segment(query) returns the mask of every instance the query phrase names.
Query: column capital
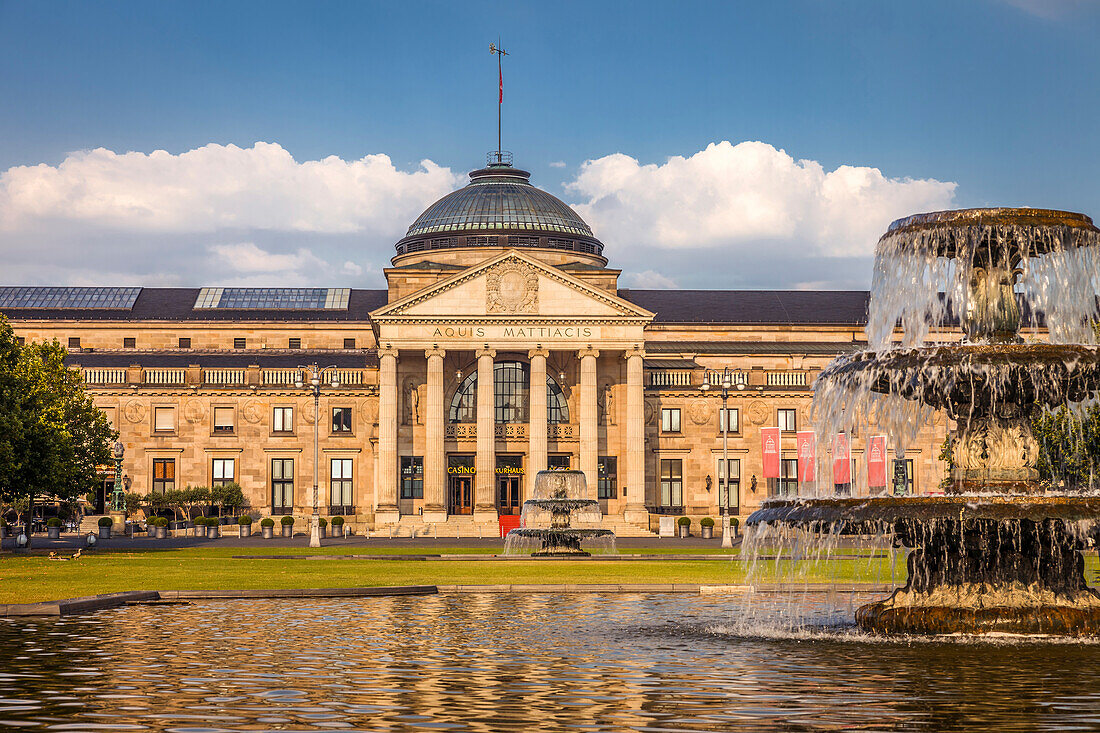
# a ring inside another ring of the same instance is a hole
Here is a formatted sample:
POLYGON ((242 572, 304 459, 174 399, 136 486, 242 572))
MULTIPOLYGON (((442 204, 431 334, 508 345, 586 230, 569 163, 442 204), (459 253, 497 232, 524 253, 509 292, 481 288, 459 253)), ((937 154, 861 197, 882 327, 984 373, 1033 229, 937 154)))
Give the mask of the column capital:
POLYGON ((489 349, 486 344, 486 348, 475 350, 475 355, 479 360, 483 357, 495 358, 496 354, 497 353, 495 349, 489 349))
POLYGON ((542 348, 537 348, 528 351, 528 359, 534 358, 538 356, 543 357, 544 359, 549 357, 549 350, 542 348))
POLYGON ((630 349, 625 350, 623 354, 623 359, 629 359, 635 357, 642 358, 646 355, 644 349, 636 346, 630 349))
POLYGON ((385 347, 381 347, 377 349, 377 354, 379 359, 387 356, 391 356, 397 359, 399 352, 399 350, 387 344, 385 347))
POLYGON ((592 357, 594 358, 599 356, 600 352, 590 347, 589 348, 578 350, 577 353, 578 358, 592 357))
POLYGON ((433 346, 433 348, 425 350, 425 357, 428 358, 435 356, 442 358, 446 356, 446 351, 437 347, 438 346, 433 346))

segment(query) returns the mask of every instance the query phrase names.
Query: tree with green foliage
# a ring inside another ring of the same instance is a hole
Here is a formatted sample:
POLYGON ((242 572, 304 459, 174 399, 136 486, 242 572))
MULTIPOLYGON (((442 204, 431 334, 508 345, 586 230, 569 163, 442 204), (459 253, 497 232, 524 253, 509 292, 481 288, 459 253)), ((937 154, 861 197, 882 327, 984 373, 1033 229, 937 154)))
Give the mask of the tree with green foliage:
POLYGON ((117 436, 85 391, 82 375, 64 365, 66 351, 57 341, 20 345, 6 319, 0 314, 0 495, 5 503, 13 504, 25 498, 29 505, 24 514, 28 535, 35 497, 42 495, 68 500, 86 494, 97 482, 97 465, 110 463, 110 444, 117 436))
POLYGON ((1033 434, 1039 445, 1039 457, 1036 467, 1040 475, 1040 480, 1058 488, 1075 489, 1093 489, 1100 485, 1100 413, 1100 407, 1092 406, 1080 416, 1063 407, 1054 412, 1044 412, 1032 420, 1033 434))

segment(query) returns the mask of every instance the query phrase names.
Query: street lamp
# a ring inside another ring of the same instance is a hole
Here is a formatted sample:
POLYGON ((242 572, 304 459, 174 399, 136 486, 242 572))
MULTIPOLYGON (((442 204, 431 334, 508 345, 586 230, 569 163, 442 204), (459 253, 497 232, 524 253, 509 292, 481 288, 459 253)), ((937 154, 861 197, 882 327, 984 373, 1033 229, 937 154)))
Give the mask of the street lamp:
POLYGON ((317 364, 306 366, 299 366, 295 386, 300 389, 308 387, 314 398, 314 445, 312 515, 309 547, 314 548, 320 547, 320 530, 318 504, 319 468, 319 402, 324 372, 331 370, 330 386, 335 389, 340 386, 335 364, 320 369, 317 364), (303 375, 308 374, 308 382, 304 381, 303 375))
MULTIPOLYGON (((722 401, 722 411, 721 416, 723 444, 723 459, 722 470, 719 476, 720 481, 724 478, 725 484, 726 506, 719 508, 724 511, 723 547, 732 547, 732 540, 730 533, 728 511, 730 484, 728 457, 728 430, 729 426, 728 399, 730 390, 734 388, 741 390, 745 389, 744 377, 727 366, 721 373, 715 370, 707 370, 703 376, 703 382, 699 389, 705 393, 711 389, 712 376, 716 378, 721 391, 722 401)), ((720 483, 719 497, 722 496, 720 483)), ((738 509, 740 503, 738 498, 738 509)))
POLYGON ((112 447, 112 454, 115 461, 115 478, 113 486, 112 499, 112 511, 119 512, 123 511, 125 506, 124 497, 124 491, 122 475, 122 467, 125 450, 124 444, 120 441, 116 441, 112 447))

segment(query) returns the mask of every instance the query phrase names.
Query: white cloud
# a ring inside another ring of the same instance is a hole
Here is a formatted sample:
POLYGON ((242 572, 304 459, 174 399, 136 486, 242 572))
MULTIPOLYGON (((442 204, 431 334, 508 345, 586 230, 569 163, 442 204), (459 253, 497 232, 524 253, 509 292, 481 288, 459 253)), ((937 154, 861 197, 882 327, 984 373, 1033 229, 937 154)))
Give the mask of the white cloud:
POLYGON ((277 254, 261 249, 252 242, 238 244, 212 245, 207 249, 217 258, 219 267, 226 267, 243 274, 285 272, 301 270, 310 267, 324 267, 324 262, 316 257, 308 249, 300 249, 292 254, 277 254))
POLYGON ((341 273, 354 276, 358 276, 362 274, 363 270, 362 266, 361 266, 356 263, 349 260, 345 262, 341 269, 341 273))
POLYGON ((877 168, 841 166, 830 172, 814 160, 796 160, 783 151, 761 142, 715 143, 687 158, 677 156, 660 165, 644 165, 621 152, 586 162, 567 190, 584 199, 574 207, 593 227, 615 257, 643 245, 658 249, 721 249, 727 252, 754 251, 765 241, 774 261, 806 255, 845 257, 868 255, 890 221, 903 215, 949 207, 956 184, 941 181, 886 178, 877 168))
POLYGON ((677 281, 665 275, 652 270, 647 270, 642 272, 628 273, 624 273, 621 281, 624 287, 643 289, 672 289, 678 287, 677 281))
POLYGON ((555 161, 548 164, 552 168, 565 168, 567 164, 563 161, 555 161))

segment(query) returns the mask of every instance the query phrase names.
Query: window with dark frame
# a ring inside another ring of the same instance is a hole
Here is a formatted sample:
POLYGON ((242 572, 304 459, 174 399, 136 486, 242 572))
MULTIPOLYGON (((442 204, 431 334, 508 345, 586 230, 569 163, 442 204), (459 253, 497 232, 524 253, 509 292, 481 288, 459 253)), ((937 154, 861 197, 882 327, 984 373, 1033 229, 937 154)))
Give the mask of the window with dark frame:
POLYGON ((153 469, 152 492, 164 494, 164 492, 175 488, 175 459, 153 459, 153 469))
POLYGON ((81 348, 81 341, 80 337, 68 337, 68 348, 73 349, 77 349, 81 348))
POLYGON ((571 463, 571 455, 567 454, 558 454, 556 455, 549 455, 547 459, 547 466, 548 470, 569 470, 571 463))
POLYGON ((682 492, 682 459, 660 459, 660 498, 662 507, 674 507, 679 508, 683 507, 682 492))
POLYGON ((797 430, 796 417, 796 410, 792 408, 782 408, 777 410, 777 424, 782 432, 793 432, 797 430))
POLYGON ((330 464, 330 507, 340 513, 346 513, 353 508, 353 458, 332 458, 330 464))
POLYGON ((246 349, 246 339, 242 337, 238 337, 233 339, 233 349, 246 349))
POLYGON ((728 433, 738 433, 740 428, 739 421, 739 408, 720 408, 719 413, 719 432, 727 432, 726 427, 727 419, 729 423, 728 433))
POLYGON ((791 459, 783 458, 780 464, 781 472, 777 484, 777 496, 793 497, 797 495, 797 487, 798 463, 797 458, 791 459))
POLYGON ((401 491, 400 498, 405 499, 423 499, 423 456, 401 456, 401 491))
POLYGON ((598 457, 597 473, 598 489, 598 499, 613 499, 617 498, 617 457, 611 456, 598 457))
POLYGON ((234 431, 234 408, 230 407, 215 407, 213 411, 213 432, 216 434, 232 434, 234 431))
POLYGON ((25 344, 25 337, 16 337, 16 341, 19 346, 24 346, 25 344))
POLYGON ((671 433, 681 433, 681 412, 680 408, 662 408, 661 415, 661 428, 662 432, 671 433))
POLYGON ((289 514, 293 512, 294 489, 294 458, 273 458, 271 464, 272 502, 272 514, 289 514))
POLYGON ((353 338, 345 338, 343 341, 343 349, 356 349, 356 340, 353 338))
POLYGON ((301 338, 289 338, 288 343, 288 349, 301 349, 301 338))
POLYGON ((131 349, 136 347, 136 337, 124 337, 123 342, 123 348, 131 349))
POLYGON ((740 459, 728 459, 725 469, 721 457, 718 461, 718 498, 719 508, 723 513, 736 514, 739 510, 740 484, 740 459))
POLYGON ((212 476, 211 485, 214 487, 226 485, 234 481, 235 459, 229 458, 214 458, 212 461, 212 476))
POLYGON ((352 432, 352 408, 348 407, 334 407, 332 410, 332 433, 348 433, 352 432))
POLYGON ((290 406, 277 406, 273 408, 273 416, 272 431, 279 433, 292 433, 294 429, 294 408, 290 406))
POLYGON ((183 349, 191 349, 191 338, 187 337, 182 337, 178 339, 178 348, 183 349))
MULTIPOLYGON (((494 366, 494 418, 497 423, 527 422, 529 406, 529 366, 522 362, 497 362, 494 366)), ((450 403, 448 418, 449 423, 471 423, 476 421, 477 374, 475 370, 467 375, 455 390, 450 403)), ((568 404, 563 390, 553 378, 547 375, 547 420, 549 424, 569 423, 568 404)))

